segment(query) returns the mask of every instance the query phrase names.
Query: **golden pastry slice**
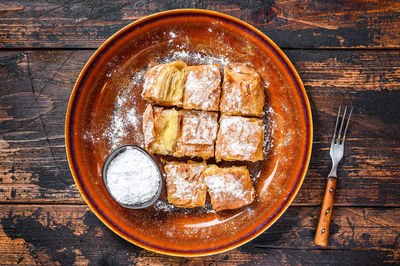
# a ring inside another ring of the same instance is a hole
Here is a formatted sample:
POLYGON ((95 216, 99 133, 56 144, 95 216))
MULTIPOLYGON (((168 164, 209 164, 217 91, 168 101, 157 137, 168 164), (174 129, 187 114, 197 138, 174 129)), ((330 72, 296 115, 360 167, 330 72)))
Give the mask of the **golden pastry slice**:
POLYGON ((189 161, 188 163, 178 162, 170 162, 165 166, 167 191, 168 197, 168 201, 178 207, 192 208, 200 206, 204 208, 206 196, 206 187, 202 173, 206 167, 206 163, 197 163, 189 161))
POLYGON ((235 209, 252 203, 255 197, 255 191, 252 185, 249 170, 243 166, 242 167, 220 168, 215 165, 209 165, 203 173, 210 197, 213 208, 217 211, 228 209, 235 209))
POLYGON ((223 160, 230 161, 236 160, 245 161, 250 161, 254 162, 263 159, 264 128, 263 120, 256 118, 251 118, 235 116, 222 115, 220 119, 220 125, 216 142, 215 155, 217 161, 223 160))
POLYGON ((187 69, 187 75, 185 83, 183 101, 183 108, 188 109, 194 109, 208 111, 219 111, 219 103, 221 91, 220 82, 221 84, 221 77, 219 65, 201 65, 199 66, 189 66, 187 69))
POLYGON ((182 110, 182 121, 179 135, 173 155, 179 157, 185 156, 196 157, 200 157, 206 159, 214 156, 214 144, 216 139, 218 127, 218 113, 214 112, 209 112, 190 110, 182 110))
POLYGON ((172 153, 175 146, 177 140, 180 127, 181 113, 174 109, 165 109, 161 107, 153 107, 150 103, 146 109, 143 116, 143 130, 146 150, 152 153, 156 153, 160 154, 167 155, 172 153))
POLYGON ((256 70, 245 65, 246 64, 233 63, 225 65, 224 72, 224 79, 222 87, 222 94, 220 106, 221 112, 232 115, 256 116, 261 117, 263 116, 263 108, 265 101, 264 88, 260 77, 256 70))
POLYGON ((146 72, 144 85, 142 93, 143 98, 148 101, 157 104, 167 106, 182 106, 183 89, 186 75, 187 67, 185 63, 181 61, 177 61, 170 63, 157 65, 151 68, 146 72))

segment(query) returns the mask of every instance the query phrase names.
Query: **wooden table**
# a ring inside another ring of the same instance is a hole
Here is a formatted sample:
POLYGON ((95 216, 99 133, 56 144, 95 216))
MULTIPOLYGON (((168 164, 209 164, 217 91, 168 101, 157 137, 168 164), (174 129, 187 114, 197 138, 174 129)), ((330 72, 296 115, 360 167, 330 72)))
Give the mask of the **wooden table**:
POLYGON ((396 1, 300 1, 177 1, 167 4, 162 1, 72 1, 68 0, 34 1, 3 0, 0 4, 0 243, 0 263, 43 264, 138 264, 158 263, 169 264, 229 264, 233 263, 256 264, 365 264, 400 263, 400 3, 396 1), (159 11, 184 7, 210 9, 233 15, 255 26, 265 33, 281 47, 296 67, 305 85, 311 104, 315 128, 312 158, 303 186, 292 205, 274 225, 259 237, 244 246, 219 255, 197 258, 175 258, 149 252, 127 242, 106 228, 88 208, 76 187, 68 167, 64 141, 64 120, 69 97, 76 78, 87 60, 101 43, 119 29, 137 19, 159 11), (344 162, 339 168, 339 178, 328 248, 317 248, 313 242, 327 175, 330 169, 329 144, 338 105, 349 104, 354 105, 354 113, 348 134, 344 162))

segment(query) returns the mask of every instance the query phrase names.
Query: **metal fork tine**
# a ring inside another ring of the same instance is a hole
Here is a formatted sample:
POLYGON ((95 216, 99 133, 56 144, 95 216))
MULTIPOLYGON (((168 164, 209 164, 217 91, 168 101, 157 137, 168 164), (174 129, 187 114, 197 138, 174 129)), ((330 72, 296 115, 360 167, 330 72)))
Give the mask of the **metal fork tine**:
POLYGON ((347 106, 345 106, 344 114, 343 115, 340 128, 338 134, 337 143, 341 144, 340 143, 341 135, 342 135, 342 131, 343 127, 346 114, 347 110, 347 106))
POLYGON ((335 127, 333 136, 332 140, 332 144, 334 144, 335 141, 337 128, 339 120, 341 108, 341 106, 339 106, 339 108, 337 118, 335 127))
POLYGON ((343 136, 343 140, 342 140, 341 144, 343 144, 345 140, 348 127, 352 112, 353 108, 353 106, 350 110, 348 118, 344 132, 343 136))

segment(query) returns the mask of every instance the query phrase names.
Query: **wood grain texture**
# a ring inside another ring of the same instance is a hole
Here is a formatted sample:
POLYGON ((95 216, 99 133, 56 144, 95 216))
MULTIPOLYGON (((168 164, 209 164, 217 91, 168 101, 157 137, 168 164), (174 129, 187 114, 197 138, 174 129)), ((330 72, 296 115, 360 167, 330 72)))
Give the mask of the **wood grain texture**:
POLYGON ((324 197, 321 210, 314 241, 315 244, 321 246, 325 247, 327 246, 330 229, 330 225, 333 209, 334 197, 336 189, 337 179, 336 177, 329 177, 327 181, 327 185, 325 191, 324 197))
POLYGON ((62 199, 62 201, 82 203, 82 199, 74 184, 69 169, 65 151, 64 132, 64 126, 65 114, 69 98, 74 82, 90 53, 75 51, 51 51, 47 52, 4 52, 0 54, 1 76, 3 80, 0 95, 0 184, 0 202, 13 198, 31 202, 42 200, 53 202, 62 199))
POLYGON ((130 1, 126 0, 108 1, 103 0, 89 1, 73 1, 61 0, 39 1, 29 0, 25 1, 11 0, 4 0, 0 5, 0 48, 30 48, 34 47, 61 48, 96 48, 106 39, 121 28, 134 21, 147 15, 166 10, 181 8, 194 8, 207 9, 221 12, 234 16, 251 24, 265 33, 282 48, 361 47, 385 47, 400 48, 400 4, 397 0, 341 1, 308 0, 282 1, 268 0, 264 1, 254 0, 239 1, 235 0, 225 1, 198 0, 192 1, 157 1, 153 0, 143 1, 130 1))
MULTIPOLYGON (((400 140, 398 136, 400 129, 400 51, 357 51, 317 50, 299 51, 285 51, 296 67, 303 80, 311 102, 315 130, 312 156, 310 166, 302 187, 293 205, 316 206, 320 204, 326 184, 326 177, 330 169, 329 145, 338 104, 354 105, 354 114, 350 123, 344 158, 338 169, 339 179, 335 202, 336 206, 400 206, 399 178, 400 174, 400 140)), ((64 139, 64 119, 69 96, 77 76, 93 51, 81 50, 36 50, 32 51, 0 51, 0 78, 2 82, 0 93, 0 181, 0 202, 38 203, 42 202, 57 203, 73 203, 84 204, 70 173, 65 152, 64 139)))
POLYGON ((360 264, 400 263, 399 241, 400 235, 400 208, 395 208, 378 209, 374 208, 354 208, 340 207, 336 209, 332 222, 332 239, 328 249, 324 250, 317 249, 313 242, 313 238, 320 208, 314 207, 290 207, 286 213, 268 230, 256 239, 239 248, 218 255, 196 258, 181 258, 166 256, 146 251, 131 244, 121 238, 104 226, 86 206, 73 206, 61 205, 57 206, 37 205, 15 205, 13 206, 0 206, 0 255, 3 263, 42 264, 49 264, 58 263, 62 265, 83 264, 91 263, 95 264, 120 265, 135 263, 139 265, 148 264, 176 264, 181 265, 194 264, 198 265, 219 264, 253 264, 265 265, 298 264, 300 260, 309 264, 348 264, 356 261, 360 264))
POLYGON ((174 265, 292 265, 296 264, 363 265, 400 265, 400 137, 400 49, 400 12, 400 2, 395 0, 341 1, 310 0, 302 1, 248 0, 138 1, 116 0, 73 1, 62 0, 34 1, 2 0, 0 4, 0 264, 81 265, 169 264, 174 265), (292 205, 272 227, 252 241, 236 249, 217 255, 198 258, 177 258, 149 252, 127 242, 112 232, 89 210, 76 187, 69 171, 64 142, 64 120, 69 97, 77 76, 94 50, 109 37, 124 26, 149 14, 176 8, 197 8, 213 10, 234 16, 257 27, 281 47, 296 67, 305 85, 312 107, 314 126, 314 140, 311 162, 303 185, 292 205), (332 216, 328 246, 322 249, 313 243, 330 166, 329 147, 338 105, 354 105, 354 112, 347 137, 344 158, 339 166, 334 212, 332 216))

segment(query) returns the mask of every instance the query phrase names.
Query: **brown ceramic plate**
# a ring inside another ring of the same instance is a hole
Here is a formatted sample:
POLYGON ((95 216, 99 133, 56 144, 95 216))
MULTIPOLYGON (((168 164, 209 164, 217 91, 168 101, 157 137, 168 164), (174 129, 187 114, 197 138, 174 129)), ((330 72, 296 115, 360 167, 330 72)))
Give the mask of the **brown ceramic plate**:
POLYGON ((286 56, 269 38, 253 27, 235 18, 220 13, 202 10, 175 10, 150 15, 127 26, 108 39, 92 56, 82 71, 72 92, 66 116, 66 146, 69 163, 75 181, 85 200, 96 215, 112 230, 125 239, 146 249, 170 255, 191 256, 214 254, 234 248, 254 238, 274 223, 289 206, 302 184, 310 158, 312 139, 312 123, 310 107, 306 93, 297 72, 286 56), (106 193, 101 177, 102 164, 112 149, 125 144, 144 145, 140 123, 145 104, 140 95, 144 72, 149 65, 178 59, 186 61, 189 65, 219 63, 222 67, 228 62, 239 62, 248 63, 258 70, 266 84, 266 103, 264 119, 266 126, 264 161, 253 164, 248 164, 257 193, 255 202, 240 209, 215 213, 210 207, 189 210, 174 208, 167 204, 164 196, 155 206, 141 210, 132 210, 121 207, 106 193))

